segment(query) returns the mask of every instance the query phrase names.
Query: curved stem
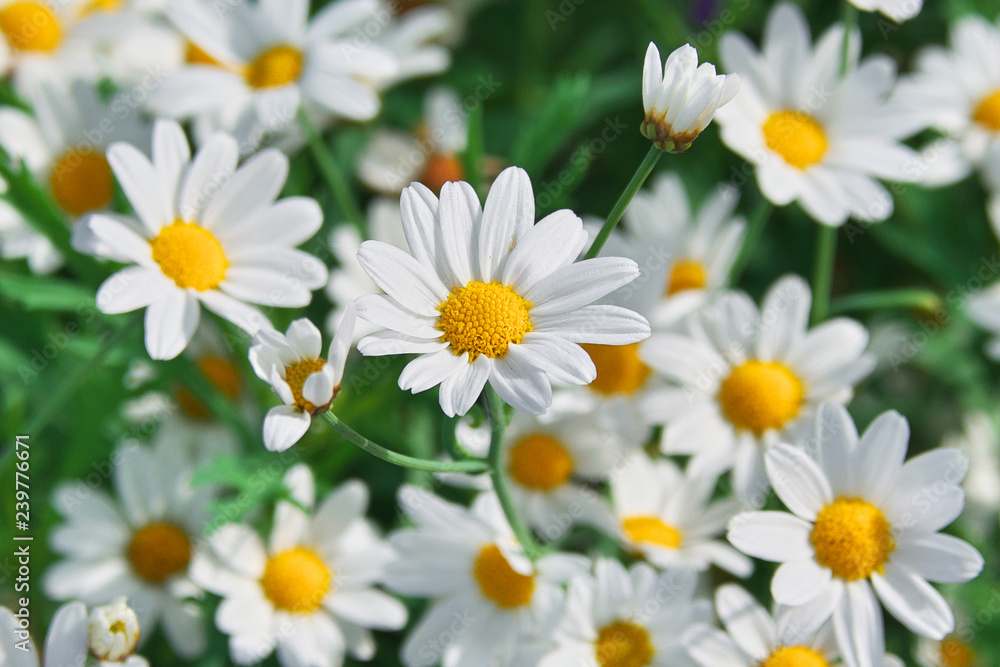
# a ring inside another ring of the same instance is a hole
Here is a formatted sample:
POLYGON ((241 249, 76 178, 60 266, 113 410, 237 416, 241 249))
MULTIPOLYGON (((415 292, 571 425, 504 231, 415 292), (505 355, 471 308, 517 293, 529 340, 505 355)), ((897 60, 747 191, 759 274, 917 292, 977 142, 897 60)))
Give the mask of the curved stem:
POLYGON ((761 194, 760 199, 751 213, 747 223, 747 228, 743 243, 739 253, 730 270, 729 285, 735 286, 753 253, 773 210, 773 206, 769 200, 761 194))
POLYGON ((623 215, 630 202, 642 186, 663 154, 662 150, 653 145, 619 198, 587 253, 583 259, 591 259, 597 256, 623 215))
POLYGON ((932 291, 919 288, 906 288, 904 289, 892 289, 861 292, 844 296, 833 301, 830 308, 831 314, 837 314, 849 311, 870 310, 880 310, 888 308, 913 308, 929 313, 937 312, 942 306, 941 299, 932 291))
POLYGON ((406 455, 391 451, 359 434, 335 415, 332 411, 326 411, 322 416, 325 421, 344 438, 366 452, 380 459, 398 466, 413 469, 434 472, 467 473, 483 472, 489 470, 489 465, 486 460, 478 459, 459 461, 442 461, 423 459, 406 455))
POLYGON ((838 228, 819 224, 814 262, 814 267, 812 289, 812 307, 810 321, 812 325, 822 322, 828 315, 831 292, 834 262, 836 253, 838 228))
POLYGON ((364 238, 365 226, 365 217, 354 198, 346 177, 327 147, 324 143, 317 129, 307 115, 304 110, 299 109, 297 116, 311 152, 319 167, 343 215, 361 231, 364 238))

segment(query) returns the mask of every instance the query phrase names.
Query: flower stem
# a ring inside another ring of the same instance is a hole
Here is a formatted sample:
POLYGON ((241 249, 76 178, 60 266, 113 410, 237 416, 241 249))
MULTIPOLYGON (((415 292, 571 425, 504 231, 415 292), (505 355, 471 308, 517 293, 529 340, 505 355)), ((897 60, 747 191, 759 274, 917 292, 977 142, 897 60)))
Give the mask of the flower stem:
POLYGON ((319 167, 343 215, 364 234, 365 230, 365 217, 353 196, 346 177, 322 139, 318 131, 301 107, 297 114, 298 121, 304 133, 311 152, 319 167))
POLYGON ((812 288, 812 306, 810 320, 811 324, 814 325, 824 320, 828 315, 831 293, 834 261, 836 253, 838 228, 820 224, 818 231, 814 262, 814 268, 812 288))
POLYGON ((584 259, 591 259, 597 256, 612 232, 619 222, 629 204, 646 180, 664 152, 657 147, 653 145, 619 198, 587 253, 584 259))
POLYGON ((530 559, 535 560, 541 555, 542 549, 537 543, 515 507, 503 464, 502 457, 506 420, 503 401, 491 386, 487 385, 486 392, 491 424, 491 438, 489 456, 493 486, 508 522, 516 537, 530 559))
POLYGON ((909 308, 918 309, 927 313, 936 313, 942 306, 941 299, 932 291, 919 288, 907 288, 870 291, 857 293, 838 298, 831 303, 830 310, 833 315, 849 311, 870 310, 879 310, 889 308, 909 308))
POLYGON ((847 74, 851 65, 850 58, 850 46, 852 34, 854 30, 858 25, 858 10, 850 2, 844 1, 842 5, 841 21, 843 22, 845 28, 841 51, 840 72, 842 76, 847 74))
POLYGON ((773 210, 773 206, 767 198, 762 195, 756 206, 752 211, 748 220, 746 234, 740 251, 730 270, 729 283, 732 286, 736 285, 751 257, 755 248, 761 237, 773 210))
POLYGON ((434 472, 467 473, 483 472, 489 470, 489 465, 486 460, 479 459, 456 461, 440 461, 417 458, 391 451, 359 434, 335 415, 332 411, 326 411, 322 416, 325 421, 344 438, 366 452, 380 459, 398 466, 413 469, 434 472))

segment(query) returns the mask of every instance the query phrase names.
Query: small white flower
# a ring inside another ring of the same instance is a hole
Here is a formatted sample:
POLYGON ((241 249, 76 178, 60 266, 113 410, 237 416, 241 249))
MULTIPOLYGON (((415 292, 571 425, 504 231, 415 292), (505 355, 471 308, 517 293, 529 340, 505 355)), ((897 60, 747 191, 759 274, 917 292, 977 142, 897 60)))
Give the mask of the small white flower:
POLYGON ((271 451, 284 451, 297 442, 308 430, 313 415, 326 411, 339 392, 347 357, 351 347, 355 317, 353 306, 349 305, 345 312, 330 346, 326 360, 321 357, 322 335, 317 327, 304 317, 292 322, 285 334, 270 330, 263 330, 255 336, 249 354, 250 362, 259 379, 269 382, 284 404, 270 409, 265 418, 263 428, 264 445, 271 451))
POLYGON ((629 344, 649 336, 646 319, 622 307, 590 304, 637 277, 639 269, 631 259, 601 258, 575 262, 587 239, 581 219, 567 209, 559 211, 534 224, 534 198, 527 174, 519 168, 508 168, 494 182, 483 210, 475 191, 466 182, 446 183, 439 199, 419 183, 404 190, 402 197, 403 227, 412 255, 385 242, 365 241, 358 255, 359 262, 386 295, 365 295, 358 300, 358 315, 390 330, 373 334, 360 341, 359 350, 366 355, 419 354, 400 374, 399 386, 417 393, 441 384, 439 404, 448 416, 466 414, 487 382, 512 406, 538 415, 551 404, 551 378, 566 384, 589 384, 596 376, 594 364, 578 343, 629 344))
POLYGON ((826 403, 819 412, 809 454, 800 448, 779 443, 766 453, 767 470, 772 486, 789 511, 746 512, 730 521, 729 538, 733 545, 751 556, 782 564, 773 577, 770 590, 776 603, 799 608, 804 633, 832 618, 840 652, 850 656, 847 663, 863 667, 874 667, 882 662, 883 618, 878 600, 904 625, 916 634, 941 639, 954 629, 954 617, 946 601, 928 582, 961 583, 976 577, 983 567, 983 557, 965 541, 938 532, 959 517, 965 501, 960 484, 969 464, 963 453, 952 449, 933 450, 904 463, 909 435, 908 422, 897 413, 888 411, 876 419, 860 438, 845 407, 826 403))
POLYGON ((684 152, 711 122, 718 109, 732 100, 739 90, 740 80, 736 75, 718 75, 714 65, 706 62, 698 66, 697 50, 689 44, 676 49, 662 66, 660 54, 655 44, 651 42, 646 53, 643 71, 642 93, 645 116, 641 133, 664 151, 675 153, 684 152))
POLYGON ((911 19, 919 14, 923 5, 923 0, 849 0, 851 4, 861 10, 869 12, 878 12, 898 23, 911 19))
MULTIPOLYGON (((430 3, 400 11, 400 3, 389 0, 379 0, 377 13, 373 21, 377 28, 371 43, 391 53, 395 57, 397 65, 395 71, 386 71, 374 74, 369 78, 378 90, 384 90, 406 80, 434 75, 445 71, 451 64, 451 52, 439 43, 455 28, 455 20, 452 7, 430 3)), ((371 21, 361 28, 371 31, 371 21)))
POLYGON ((984 665, 968 642, 955 635, 950 635, 941 640, 924 637, 918 637, 915 657, 920 667, 975 667, 984 665))
POLYGON ((109 604, 92 609, 88 621, 88 646, 91 654, 100 660, 115 663, 123 662, 134 654, 139 640, 140 631, 139 622, 135 612, 128 606, 126 599, 122 597, 109 604))

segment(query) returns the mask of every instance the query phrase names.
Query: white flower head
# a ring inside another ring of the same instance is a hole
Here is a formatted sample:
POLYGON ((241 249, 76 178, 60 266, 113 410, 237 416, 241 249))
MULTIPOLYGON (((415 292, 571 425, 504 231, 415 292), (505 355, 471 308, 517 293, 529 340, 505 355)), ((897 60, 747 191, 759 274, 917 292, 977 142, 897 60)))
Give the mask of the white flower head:
POLYGON ((269 382, 284 404, 271 409, 265 418, 263 434, 265 446, 272 451, 283 451, 297 442, 309 428, 312 416, 326 410, 339 392, 347 357, 351 347, 355 317, 353 305, 349 304, 344 313, 326 359, 321 358, 322 334, 314 324, 304 318, 293 321, 284 335, 272 330, 262 330, 254 338, 248 355, 252 366, 259 379, 269 382))
POLYGON ((876 419, 860 438, 845 407, 825 403, 819 412, 809 450, 784 444, 773 446, 766 455, 767 470, 772 486, 789 511, 746 512, 730 521, 728 536, 733 545, 749 555, 781 564, 770 584, 775 603, 800 608, 804 633, 831 618, 841 652, 850 656, 847 663, 863 667, 876 667, 883 658, 883 618, 880 603, 907 628, 919 635, 941 639, 954 629, 954 616, 945 599, 927 582, 962 583, 976 577, 983 567, 983 557, 968 543, 939 531, 956 519, 964 507, 964 493, 960 485, 969 465, 965 455, 954 449, 936 449, 904 462, 909 436, 908 422, 897 413, 888 411, 876 419))
POLYGON ((140 632, 139 622, 135 612, 127 603, 126 598, 119 598, 107 605, 96 607, 90 611, 88 626, 88 644, 91 654, 100 660, 111 662, 123 662, 135 652, 139 640, 140 632))
POLYGON ((898 23, 914 18, 920 13, 923 5, 923 0, 849 0, 851 4, 861 10, 869 12, 878 12, 898 23))
POLYGON ((359 316, 390 330, 365 337, 357 346, 365 355, 420 354, 400 374, 399 387, 417 393, 440 384, 440 406, 450 416, 466 414, 487 382, 512 406, 539 415, 552 403, 551 378, 564 384, 589 384, 597 374, 593 363, 578 343, 631 344, 648 336, 649 324, 638 314, 617 306, 591 304, 639 275, 634 260, 607 257, 575 262, 588 239, 581 220, 569 210, 560 210, 534 224, 534 197, 526 171, 513 167, 503 171, 492 187, 483 209, 473 188, 466 182, 445 183, 439 199, 424 186, 416 183, 402 192, 403 227, 410 253, 384 242, 365 241, 357 257, 362 266, 386 295, 366 295, 357 300, 359 316))
POLYGON ((643 135, 664 151, 675 153, 684 152, 711 122, 719 108, 733 99, 739 89, 740 79, 735 75, 718 75, 713 64, 705 62, 698 66, 697 50, 688 43, 675 50, 661 67, 661 58, 657 46, 651 42, 646 53, 643 72, 642 93, 645 117, 641 130, 643 135))

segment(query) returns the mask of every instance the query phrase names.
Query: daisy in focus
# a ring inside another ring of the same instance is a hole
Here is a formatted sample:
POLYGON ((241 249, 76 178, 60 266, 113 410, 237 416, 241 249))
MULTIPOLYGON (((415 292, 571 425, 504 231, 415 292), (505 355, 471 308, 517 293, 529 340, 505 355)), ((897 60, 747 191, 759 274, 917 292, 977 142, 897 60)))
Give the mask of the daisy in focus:
POLYGON ((643 70, 642 94, 645 116, 641 129, 642 134, 662 150, 673 153, 684 152, 711 122, 719 108, 731 101, 740 89, 740 78, 735 75, 718 75, 714 65, 706 62, 698 66, 697 50, 688 43, 676 49, 661 66, 661 58, 657 46, 651 42, 646 53, 643 70))
POLYGON ((964 454, 954 449, 935 449, 904 463, 909 436, 908 423, 896 412, 886 412, 874 421, 860 438, 845 407, 828 403, 819 410, 811 453, 782 443, 771 448, 766 455, 768 475, 776 493, 790 511, 748 512, 734 517, 729 526, 729 541, 748 555, 782 564, 773 577, 770 590, 776 603, 801 608, 803 628, 816 628, 832 616, 837 641, 849 664, 870 667, 881 664, 884 622, 879 602, 912 633, 940 640, 953 630, 956 621, 947 603, 928 582, 959 583, 976 578, 983 566, 983 557, 965 541, 938 532, 957 518, 964 507, 964 493, 959 485, 969 466, 964 454))
POLYGON ((313 416, 328 409, 340 390, 346 360, 352 344, 355 315, 353 306, 349 305, 343 316, 325 359, 321 357, 322 335, 316 326, 304 317, 293 321, 284 335, 272 330, 262 330, 256 334, 249 352, 250 363, 259 378, 271 384, 273 390, 284 403, 268 411, 263 423, 263 441, 269 451, 284 451, 297 442, 308 431, 313 416))
POLYGON ((200 304, 252 334, 270 325, 266 317, 249 302, 287 308, 305 306, 311 301, 311 291, 327 283, 327 269, 318 259, 293 247, 309 239, 319 229, 323 216, 314 199, 291 197, 275 202, 288 173, 288 159, 275 150, 263 151, 237 169, 238 148, 233 137, 217 133, 192 159, 186 138, 178 123, 159 120, 155 126, 152 162, 131 144, 115 143, 108 151, 108 161, 139 220, 123 220, 95 214, 78 224, 73 242, 76 249, 135 263, 107 279, 97 293, 97 306, 103 313, 114 314, 145 308, 145 343, 152 359, 172 359, 184 350, 199 325, 200 304))
POLYGON ((714 565, 739 577, 749 576, 753 569, 751 561, 717 537, 723 532, 727 523, 740 510, 740 502, 735 498, 711 500, 717 479, 713 476, 685 474, 673 462, 663 459, 652 460, 642 452, 635 452, 612 471, 610 481, 611 498, 616 518, 616 536, 627 550, 641 556, 658 568, 686 567, 698 571, 703 571, 714 565))
POLYGON ((724 144, 756 167, 757 182, 762 193, 778 207, 797 201, 814 220, 829 226, 841 226, 849 217, 868 222, 884 221, 894 210, 889 192, 875 179, 912 182, 919 155, 899 142, 915 130, 909 116, 887 103, 887 96, 895 83, 896 69, 893 59, 883 55, 870 56, 859 64, 860 39, 856 33, 850 36, 849 73, 840 76, 844 26, 837 23, 826 31, 813 47, 808 24, 800 9, 789 3, 778 3, 769 14, 760 51, 741 33, 726 33, 720 43, 721 60, 728 70, 741 75, 740 93, 716 115, 724 144))
POLYGON ((505 519, 495 494, 480 494, 471 510, 445 501, 422 489, 406 485, 399 493, 399 505, 415 525, 395 532, 389 540, 400 556, 386 571, 386 584, 401 595, 433 598, 432 604, 409 635, 402 648, 401 661, 408 667, 416 667, 508 664, 522 640, 535 635, 536 628, 553 626, 563 614, 565 599, 561 586, 587 569, 590 562, 582 556, 556 553, 546 555, 534 563, 524 554, 505 519))
POLYGON ((400 602, 375 587, 395 555, 365 517, 369 494, 363 482, 345 481, 313 510, 315 502, 314 478, 308 467, 300 463, 287 472, 284 482, 294 502, 282 499, 276 506, 272 531, 267 545, 248 525, 225 524, 208 538, 208 550, 191 565, 195 578, 207 589, 223 598, 215 617, 217 628, 229 636, 230 658, 239 665, 258 663, 274 653, 283 667, 333 667, 342 665, 345 653, 359 660, 371 660, 376 650, 371 630, 396 630, 406 625, 407 609, 400 602))
POLYGON ((864 353, 869 333, 856 321, 838 317, 809 330, 806 323, 811 302, 810 289, 798 276, 786 276, 775 283, 765 296, 761 310, 742 292, 729 292, 688 320, 687 334, 664 333, 655 335, 640 348, 640 357, 657 372, 676 385, 651 391, 642 405, 650 421, 666 424, 661 445, 664 453, 692 455, 692 469, 715 474, 732 467, 733 486, 739 498, 760 505, 768 488, 762 453, 776 441, 797 442, 821 402, 846 403, 853 397, 853 387, 870 373, 876 359, 864 353))
POLYGON ((512 167, 502 172, 491 189, 484 209, 472 188, 465 182, 445 183, 439 200, 427 187, 415 183, 402 194, 403 229, 412 255, 384 242, 365 241, 357 260, 386 295, 365 295, 357 301, 358 315, 389 330, 365 337, 357 346, 364 355, 418 353, 399 376, 399 387, 417 393, 440 384, 439 405, 448 416, 465 415, 488 382, 506 403, 533 414, 543 413, 552 401, 551 378, 563 384, 583 385, 596 379, 596 367, 578 343, 630 344, 649 335, 649 324, 640 315, 619 306, 591 304, 639 276, 634 260, 607 257, 575 262, 588 239, 581 219, 568 210, 557 211, 534 224, 534 196, 526 171, 512 167))

